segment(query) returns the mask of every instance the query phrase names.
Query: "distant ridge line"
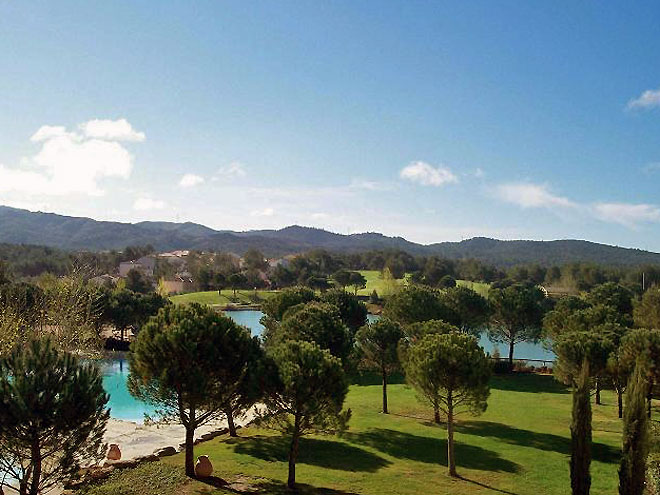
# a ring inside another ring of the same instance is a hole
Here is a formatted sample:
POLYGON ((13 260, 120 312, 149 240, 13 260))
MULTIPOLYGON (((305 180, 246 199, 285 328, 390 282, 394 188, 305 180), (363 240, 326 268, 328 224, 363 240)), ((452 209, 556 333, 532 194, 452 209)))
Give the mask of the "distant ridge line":
POLYGON ((277 230, 268 229, 238 232, 226 230, 216 230, 196 223, 154 222, 125 223, 31 211, 4 206, 0 206, 0 242, 12 244, 28 244, 48 246, 68 250, 99 250, 121 249, 129 245, 151 244, 160 251, 187 249, 225 251, 240 254, 251 248, 259 249, 271 258, 318 249, 347 253, 371 250, 401 250, 415 256, 437 255, 451 259, 475 259, 501 267, 524 263, 528 264, 537 263, 544 266, 557 265, 573 262, 587 262, 609 265, 627 265, 660 264, 660 253, 608 245, 585 240, 566 239, 546 241, 524 240, 500 240, 484 237, 477 237, 461 241, 442 242, 425 245, 406 240, 402 237, 389 237, 376 232, 353 234, 340 234, 313 227, 294 225, 277 230))

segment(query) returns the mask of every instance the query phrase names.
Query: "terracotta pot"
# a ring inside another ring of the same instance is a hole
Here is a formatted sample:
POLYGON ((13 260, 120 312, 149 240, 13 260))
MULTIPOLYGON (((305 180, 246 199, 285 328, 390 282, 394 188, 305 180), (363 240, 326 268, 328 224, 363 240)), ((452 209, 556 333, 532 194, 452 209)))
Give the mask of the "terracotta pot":
POLYGON ((110 444, 109 449, 107 454, 107 458, 110 460, 120 460, 121 458, 121 452, 119 446, 116 444, 110 444))
POLYGON ((203 455, 198 457, 195 466, 195 475, 200 478, 205 478, 210 476, 213 472, 213 467, 207 455, 203 455))

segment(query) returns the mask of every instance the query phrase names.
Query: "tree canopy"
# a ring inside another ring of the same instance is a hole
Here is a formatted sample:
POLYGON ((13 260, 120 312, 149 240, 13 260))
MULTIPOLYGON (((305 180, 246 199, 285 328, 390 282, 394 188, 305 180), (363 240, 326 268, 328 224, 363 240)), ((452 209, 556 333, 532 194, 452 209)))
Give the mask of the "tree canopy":
POLYGON ((273 364, 268 392, 264 400, 267 410, 264 419, 276 428, 290 436, 288 487, 294 489, 296 481, 296 463, 298 455, 300 438, 311 431, 320 430, 326 432, 344 430, 350 417, 350 410, 341 412, 348 389, 348 385, 341 361, 326 350, 320 348, 316 343, 290 340, 270 348, 268 354, 273 364))
POLYGON ((213 309, 195 304, 185 306, 166 305, 144 327, 131 347, 130 361, 131 367, 128 383, 131 394, 158 407, 157 414, 163 418, 177 418, 186 428, 186 475, 194 476, 193 442, 195 429, 209 421, 220 416, 242 388, 251 360, 253 349, 249 332, 235 323, 231 318, 216 313, 213 309))
POLYGON ((491 363, 474 337, 455 332, 441 335, 429 334, 411 346, 407 353, 405 365, 406 379, 418 392, 423 399, 433 407, 435 421, 439 423, 439 411, 445 412, 447 418, 449 475, 456 476, 454 449, 454 419, 456 415, 466 412, 477 415, 485 411, 490 390, 488 384, 491 374, 491 363))
POLYGON ((108 397, 103 389, 101 372, 92 364, 84 364, 71 354, 57 349, 52 340, 31 340, 25 346, 17 347, 5 358, 0 360, 0 473, 9 473, 10 479, 0 477, 0 493, 3 483, 13 487, 22 495, 35 495, 46 492, 71 478, 78 473, 82 462, 99 461, 105 456, 103 438, 109 413, 106 407, 108 397), (16 480, 17 486, 13 485, 12 477, 16 480))

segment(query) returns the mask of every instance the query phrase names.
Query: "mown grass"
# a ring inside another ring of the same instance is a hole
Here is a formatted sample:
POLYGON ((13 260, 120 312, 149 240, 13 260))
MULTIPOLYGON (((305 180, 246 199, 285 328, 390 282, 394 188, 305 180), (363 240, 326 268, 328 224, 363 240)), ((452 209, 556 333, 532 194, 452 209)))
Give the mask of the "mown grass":
MULTIPOLYGON (((233 290, 226 289, 220 292, 216 291, 206 291, 175 295, 169 298, 174 304, 188 304, 194 302, 205 305, 218 306, 224 306, 240 304, 258 304, 279 291, 257 290, 255 295, 255 290, 237 290, 235 300, 233 290)), ((359 272, 367 279, 366 288, 358 291, 358 295, 369 296, 375 290, 382 297, 389 295, 406 284, 408 274, 402 279, 387 281, 382 278, 382 272, 377 270, 363 270, 359 272)), ((457 280, 458 284, 471 288, 485 297, 488 292, 490 285, 486 283, 457 280)), ((347 290, 351 290, 350 286, 347 290)))
MULTIPOLYGON (((520 375, 493 378, 488 410, 480 417, 460 416, 456 437, 456 449, 459 479, 452 479, 446 473, 446 430, 430 421, 429 410, 416 400, 414 391, 400 383, 390 386, 390 416, 379 413, 381 390, 376 377, 368 376, 350 387, 346 405, 353 410, 350 429, 344 437, 308 436, 301 444, 297 474, 302 493, 319 494, 410 495, 424 493, 450 493, 458 495, 499 493, 523 495, 563 495, 570 492, 569 477, 571 394, 550 376, 520 375)), ((196 446, 196 455, 208 454, 215 468, 215 475, 237 485, 223 488, 218 478, 206 482, 196 481, 181 484, 177 493, 194 494, 223 494, 239 488, 261 493, 285 493, 288 439, 273 431, 255 427, 240 430, 240 439, 221 437, 196 446)), ((593 432, 592 495, 616 493, 621 424, 617 417, 615 395, 606 391, 603 395, 603 406, 594 406, 593 432)), ((183 457, 179 455, 162 460, 163 464, 182 469, 183 457)), ((156 495, 155 491, 142 491, 141 495, 156 495)))
POLYGON ((108 480, 101 485, 91 486, 80 492, 85 495, 172 495, 181 493, 182 487, 186 485, 188 480, 183 471, 179 466, 157 462, 153 462, 140 465, 134 469, 113 472, 108 480))
POLYGON ((484 297, 488 297, 488 292, 490 288, 490 284, 483 282, 476 282, 465 280, 457 280, 457 285, 467 287, 473 290, 484 297))
POLYGON ((219 306, 223 306, 239 304, 257 304, 277 293, 277 291, 257 290, 255 295, 255 290, 238 290, 236 293, 236 299, 234 299, 234 294, 232 290, 227 289, 220 292, 216 291, 206 291, 183 294, 172 296, 169 299, 176 304, 187 304, 195 302, 204 305, 219 306))

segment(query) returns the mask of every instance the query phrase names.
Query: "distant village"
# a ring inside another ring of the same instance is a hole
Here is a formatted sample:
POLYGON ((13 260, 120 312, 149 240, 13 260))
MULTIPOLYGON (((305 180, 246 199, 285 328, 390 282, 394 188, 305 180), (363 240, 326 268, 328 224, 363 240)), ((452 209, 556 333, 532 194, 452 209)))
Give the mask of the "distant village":
MULTIPOLYGON (((200 289, 198 282, 189 268, 190 250, 175 250, 169 252, 157 253, 146 255, 133 260, 119 262, 116 272, 103 274, 92 278, 91 282, 101 286, 115 286, 121 280, 126 280, 132 272, 138 273, 163 295, 172 295, 193 292, 200 289)), ((253 264, 249 267, 244 257, 232 253, 222 254, 233 258, 233 262, 238 270, 252 269, 259 280, 259 288, 267 288, 272 285, 268 274, 277 267, 287 268, 293 256, 286 256, 281 258, 269 259, 262 257, 263 263, 255 269, 253 264)))

